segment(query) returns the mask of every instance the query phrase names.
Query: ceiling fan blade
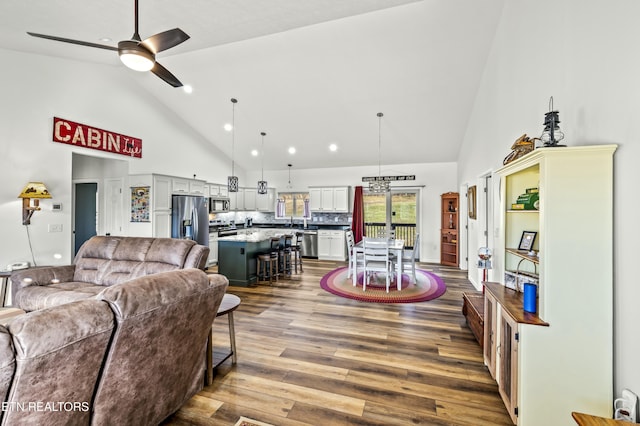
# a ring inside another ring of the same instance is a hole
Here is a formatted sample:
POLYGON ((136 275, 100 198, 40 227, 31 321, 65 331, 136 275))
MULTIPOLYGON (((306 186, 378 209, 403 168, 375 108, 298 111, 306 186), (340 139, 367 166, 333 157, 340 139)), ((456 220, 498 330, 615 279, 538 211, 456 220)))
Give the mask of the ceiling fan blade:
POLYGON ((151 71, 153 73, 163 80, 167 83, 174 87, 182 87, 183 85, 175 76, 159 63, 156 61, 151 71))
POLYGON ((76 40, 59 37, 29 32, 26 33, 31 36, 41 38, 73 44, 80 45, 88 47, 98 48, 107 50, 118 51, 118 48, 116 47, 94 43, 76 40))
POLYGON ((178 28, 174 28, 174 29, 166 31, 153 35, 140 43, 155 54, 173 47, 189 39, 191 37, 178 28))

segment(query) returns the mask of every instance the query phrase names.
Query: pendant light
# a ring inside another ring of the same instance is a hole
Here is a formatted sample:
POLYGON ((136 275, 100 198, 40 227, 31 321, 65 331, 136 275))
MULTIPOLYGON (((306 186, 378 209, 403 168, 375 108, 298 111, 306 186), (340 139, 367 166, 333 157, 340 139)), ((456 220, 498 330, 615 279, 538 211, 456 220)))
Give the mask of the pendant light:
POLYGON ((289 177, 287 187, 289 190, 293 188, 291 182, 291 170, 292 164, 288 164, 289 172, 289 177))
POLYGON ((231 130, 232 134, 232 150, 231 157, 232 159, 231 176, 228 176, 228 193, 237 193, 239 188, 239 181, 238 177, 234 174, 235 168, 234 158, 235 140, 235 106, 238 101, 234 98, 231 98, 232 106, 232 126, 231 130))
POLYGON ((369 191, 375 193, 382 193, 390 191, 390 186, 389 181, 382 180, 381 173, 381 122, 383 115, 380 111, 377 115, 379 123, 379 141, 378 146, 379 156, 378 160, 379 171, 378 180, 369 183, 369 191))
POLYGON ((266 132, 261 132, 262 140, 261 155, 262 159, 261 170, 261 179, 262 180, 258 181, 257 188, 257 193, 260 194, 266 194, 268 186, 267 181, 264 180, 264 136, 266 136, 266 132))

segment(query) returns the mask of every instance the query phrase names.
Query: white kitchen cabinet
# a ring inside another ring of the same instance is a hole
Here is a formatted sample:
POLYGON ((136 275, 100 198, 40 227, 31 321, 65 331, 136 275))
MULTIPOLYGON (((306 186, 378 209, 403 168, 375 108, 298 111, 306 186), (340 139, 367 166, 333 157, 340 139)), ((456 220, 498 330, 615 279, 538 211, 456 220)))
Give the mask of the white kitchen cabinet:
POLYGON ((275 211, 275 188, 268 188, 266 194, 256 194, 255 210, 260 211, 264 211, 271 212, 275 211))
POLYGON ((328 213, 345 213, 350 211, 349 194, 350 196, 350 187, 314 187, 309 188, 310 210, 313 211, 328 213))
POLYGON ((309 188, 309 206, 311 211, 322 211, 322 190, 319 188, 309 188))
POLYGON ((244 197, 245 189, 240 187, 237 192, 229 193, 230 203, 230 210, 234 210, 239 211, 245 210, 245 195, 244 197))
POLYGON ((611 379, 613 375, 613 245, 611 230, 613 226, 613 156, 617 145, 593 145, 587 146, 540 148, 497 170, 500 190, 500 233, 494 252, 494 266, 499 282, 485 282, 485 361, 498 383, 500 393, 512 419, 519 426, 553 425, 566 424, 574 410, 608 418, 612 418, 613 385, 611 379), (536 313, 525 312, 523 308, 523 294, 520 289, 506 288, 504 276, 507 270, 536 272, 538 277, 536 313), (537 210, 513 209, 520 194, 532 193, 536 187, 540 205, 537 210), (518 250, 525 231, 538 233, 530 250, 518 250))
POLYGON ((171 206, 172 184, 172 178, 168 176, 158 175, 153 175, 152 186, 151 190, 152 206, 153 211, 162 210, 170 210, 171 206))
POLYGON ((350 188, 348 187, 339 187, 334 189, 333 200, 333 205, 334 211, 339 212, 350 212, 349 196, 350 188))
POLYGON ((206 183, 205 181, 195 180, 190 180, 189 183, 189 194, 193 195, 197 195, 209 197, 208 192, 205 188, 206 183))
POLYGON ((171 238, 171 210, 160 210, 152 212, 152 220, 153 232, 152 236, 156 238, 171 238))
POLYGON ((318 230, 318 259, 323 260, 335 260, 342 261, 346 260, 346 245, 345 232, 342 230, 318 230))
POLYGON ((172 194, 181 194, 196 195, 205 196, 205 186, 206 182, 199 180, 176 177, 172 177, 172 194))
POLYGON ((244 210, 251 211, 257 210, 256 209, 256 204, 257 188, 244 188, 244 210))
POLYGON ((172 193, 177 194, 189 194, 189 179, 183 178, 174 177, 173 179, 172 177, 172 193))

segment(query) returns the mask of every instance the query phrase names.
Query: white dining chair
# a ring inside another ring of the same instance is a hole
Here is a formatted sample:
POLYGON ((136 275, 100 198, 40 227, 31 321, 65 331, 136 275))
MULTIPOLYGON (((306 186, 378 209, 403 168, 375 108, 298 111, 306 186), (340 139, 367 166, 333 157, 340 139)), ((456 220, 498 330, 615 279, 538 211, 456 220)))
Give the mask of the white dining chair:
POLYGON ((347 278, 352 278, 353 287, 357 285, 357 267, 364 264, 362 257, 361 255, 360 257, 355 249, 355 242, 354 235, 352 230, 347 230, 345 233, 346 243, 347 241, 348 257, 348 273, 347 278))
POLYGON ((420 241, 420 234, 418 233, 415 238, 414 245, 412 250, 403 250, 402 265, 403 271, 406 270, 410 271, 412 279, 412 283, 416 284, 416 271, 415 264, 417 258, 419 261, 420 241))
POLYGON ((372 239, 364 237, 363 242, 364 268, 363 291, 366 291, 366 285, 370 283, 371 275, 377 272, 384 272, 386 280, 386 291, 388 294, 393 274, 393 264, 390 258, 389 251, 389 243, 387 239, 372 239))

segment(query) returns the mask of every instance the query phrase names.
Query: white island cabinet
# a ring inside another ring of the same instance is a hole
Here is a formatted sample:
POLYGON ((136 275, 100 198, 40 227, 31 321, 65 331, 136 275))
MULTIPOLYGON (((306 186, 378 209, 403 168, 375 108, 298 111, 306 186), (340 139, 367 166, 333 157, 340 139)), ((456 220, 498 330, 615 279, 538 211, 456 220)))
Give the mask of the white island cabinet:
POLYGON ((485 283, 485 362, 498 383, 500 392, 514 423, 520 426, 561 425, 571 423, 571 412, 576 411, 611 418, 613 397, 613 157, 617 145, 596 145, 592 146, 540 148, 498 170, 500 189, 500 237, 496 243, 494 266, 500 283, 485 283), (524 312, 522 291, 505 287, 505 271, 529 271, 528 279, 538 279, 536 313, 524 312), (535 193, 539 198, 538 210, 523 210, 517 201, 521 195, 535 193), (518 250, 524 235, 535 234, 536 238, 528 250, 518 250))

